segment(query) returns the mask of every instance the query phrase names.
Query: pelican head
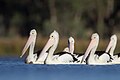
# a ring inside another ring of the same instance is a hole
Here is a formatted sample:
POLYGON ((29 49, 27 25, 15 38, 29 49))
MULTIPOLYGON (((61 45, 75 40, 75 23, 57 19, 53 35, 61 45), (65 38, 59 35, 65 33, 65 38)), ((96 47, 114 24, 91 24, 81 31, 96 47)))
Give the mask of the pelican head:
POLYGON ((22 57, 25 53, 29 47, 30 47, 28 56, 26 60, 26 63, 31 63, 35 58, 34 59, 35 55, 33 53, 36 40, 36 37, 37 33, 35 29, 33 29, 30 31, 30 35, 26 44, 24 48, 23 47, 22 55, 19 57, 22 57))
POLYGON ((69 48, 67 47, 65 48, 64 48, 63 52, 69 52, 69 48))
POLYGON ((90 52, 94 53, 96 51, 99 41, 99 35, 97 33, 93 33, 95 34, 92 34, 91 41, 82 59, 81 63, 84 62, 90 53, 90 52), (92 50, 93 50, 93 51, 92 52, 92 50))
POLYGON ((99 37, 98 33, 93 33, 95 34, 92 34, 91 40, 98 39, 99 39, 99 37))
POLYGON ((70 43, 75 43, 74 38, 72 37, 70 37, 69 40, 70 43))
POLYGON ((30 32, 30 35, 36 36, 37 34, 36 30, 34 29, 33 28, 30 32))

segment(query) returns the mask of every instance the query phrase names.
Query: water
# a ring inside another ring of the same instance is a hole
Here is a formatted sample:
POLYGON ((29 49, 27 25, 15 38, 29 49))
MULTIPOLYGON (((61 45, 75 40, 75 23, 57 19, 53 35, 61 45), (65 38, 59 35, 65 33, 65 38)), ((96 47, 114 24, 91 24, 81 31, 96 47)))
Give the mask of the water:
POLYGON ((14 57, 8 58, 9 57, 5 58, 0 58, 0 80, 119 80, 120 78, 120 65, 115 65, 101 66, 97 66, 81 65, 42 65, 26 64, 25 65, 24 60, 17 58, 12 58, 14 57))

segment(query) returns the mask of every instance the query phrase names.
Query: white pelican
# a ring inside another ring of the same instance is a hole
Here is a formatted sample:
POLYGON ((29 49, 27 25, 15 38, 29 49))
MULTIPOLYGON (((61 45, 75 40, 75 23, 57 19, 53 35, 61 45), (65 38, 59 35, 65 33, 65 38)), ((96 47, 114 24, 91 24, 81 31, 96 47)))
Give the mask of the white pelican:
POLYGON ((74 52, 74 44, 75 42, 73 37, 69 37, 68 42, 68 47, 64 48, 63 52, 67 52, 73 54, 74 52))
POLYGON ((20 57, 22 57, 25 53, 27 50, 29 48, 29 53, 27 57, 25 62, 27 63, 30 64, 30 63, 37 64, 38 62, 36 60, 39 58, 39 64, 44 64, 44 62, 47 56, 47 53, 45 53, 43 54, 42 51, 40 55, 42 54, 42 57, 40 57, 38 55, 41 52, 39 51, 39 53, 34 53, 34 47, 35 47, 36 37, 37 36, 37 33, 36 30, 34 29, 30 31, 30 36, 29 36, 28 40, 22 52, 22 55, 20 57), (30 48, 29 47, 30 47, 30 48))
POLYGON ((87 57, 87 62, 86 60, 87 64, 92 65, 104 65, 108 64, 109 59, 110 61, 110 56, 106 53, 102 54, 102 55, 97 57, 96 59, 95 54, 95 52, 98 46, 99 42, 99 35, 96 33, 92 35, 90 44, 89 45, 82 59, 81 63, 83 63, 86 59, 87 57))
POLYGON ((74 45, 75 41, 73 37, 70 37, 68 40, 69 54, 70 52, 73 56, 74 54, 74 45))
MULTIPOLYGON (((54 58, 60 57, 58 58, 60 59, 61 57, 63 61, 63 56, 64 58, 66 54, 70 54, 71 56, 75 55, 73 54, 74 52, 74 42, 75 42, 73 37, 69 37, 68 42, 68 47, 64 48, 63 52, 56 53, 53 57, 54 58)), ((74 60, 72 58, 70 59, 74 60)))
POLYGON ((106 52, 110 54, 113 59, 114 59, 115 55, 114 57, 114 51, 116 47, 117 41, 117 36, 116 35, 112 35, 110 39, 109 45, 108 46, 106 50, 106 52))
POLYGON ((33 54, 34 52, 35 43, 36 39, 37 33, 35 29, 34 29, 30 31, 30 37, 29 37, 27 42, 22 52, 22 55, 19 57, 22 57, 25 53, 29 47, 30 45, 29 53, 26 59, 26 63, 31 63, 35 62, 35 61, 37 58, 36 54, 33 54))
POLYGON ((74 53, 74 45, 75 41, 73 37, 69 37, 68 42, 68 47, 64 48, 63 52, 66 52, 71 54, 72 55, 77 55, 75 54, 74 53))
MULTIPOLYGON (((77 56, 75 52, 74 54, 74 45, 75 41, 73 37, 69 37, 68 42, 68 47, 67 47, 63 50, 64 51, 59 53, 63 55, 59 56, 58 60, 59 59, 61 59, 63 62, 65 58, 65 60, 68 59, 68 61, 66 61, 70 64, 74 64, 73 63, 79 60, 77 58, 78 54, 77 56), (67 55, 67 59, 66 57, 67 55), (72 59, 71 57, 72 55, 72 59), (63 53, 64 52, 66 53, 63 53), (69 55, 69 56, 68 57, 68 55, 69 55), (71 59, 71 60, 70 61, 70 59, 71 59)), ((57 54, 58 54, 58 53, 57 52, 57 54)))
POLYGON ((116 35, 112 35, 109 43, 109 47, 107 47, 106 52, 107 52, 111 55, 112 59, 113 60, 109 63, 114 64, 120 64, 120 54, 115 54, 114 56, 114 51, 116 47, 117 41, 117 36, 116 35))

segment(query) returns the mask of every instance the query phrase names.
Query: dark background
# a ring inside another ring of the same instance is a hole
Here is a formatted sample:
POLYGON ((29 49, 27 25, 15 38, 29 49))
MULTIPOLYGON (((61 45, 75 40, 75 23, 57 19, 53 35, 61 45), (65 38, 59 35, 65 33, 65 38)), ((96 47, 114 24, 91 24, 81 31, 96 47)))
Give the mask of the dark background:
MULTIPOLYGON (((74 37, 76 41, 76 50, 79 51, 84 51, 87 47, 91 34, 95 32, 99 33, 101 41, 100 45, 98 49, 100 50, 104 50, 107 45, 112 34, 116 34, 118 38, 118 42, 119 41, 120 31, 120 0, 0 0, 0 51, 2 55, 7 55, 11 53, 12 55, 13 53, 17 54, 21 53, 21 51, 29 35, 30 30, 34 28, 38 31, 38 36, 37 49, 42 48, 45 44, 48 38, 50 33, 54 30, 56 30, 59 32, 61 41, 60 44, 60 48, 57 49, 60 50, 64 49, 64 46, 67 46, 67 40, 69 36, 73 36, 74 37), (83 45, 83 48, 81 48, 81 45, 83 45), (78 46, 77 44, 81 43, 78 46)), ((117 50, 118 52, 119 50, 119 46, 117 50)))

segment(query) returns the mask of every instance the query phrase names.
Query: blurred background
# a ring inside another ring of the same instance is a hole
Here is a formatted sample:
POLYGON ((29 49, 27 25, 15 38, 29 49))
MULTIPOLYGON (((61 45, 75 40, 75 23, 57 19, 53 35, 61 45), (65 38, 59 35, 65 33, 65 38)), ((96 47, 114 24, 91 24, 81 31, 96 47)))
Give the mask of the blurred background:
POLYGON ((37 38, 37 40, 35 50, 42 49, 49 37, 49 35, 53 30, 57 30, 59 32, 60 36, 60 41, 57 49, 56 52, 62 51, 67 45, 67 41, 70 36, 74 37, 75 41, 75 51, 78 52, 85 52, 86 49, 89 43, 91 35, 95 32, 99 33, 100 37, 100 42, 98 48, 98 50, 105 50, 109 42, 109 40, 112 34, 116 34, 118 38, 118 42, 117 47, 115 51, 115 53, 120 52, 120 4, 120 0, 0 0, 0 56, 19 56, 26 42, 29 35, 30 30, 32 29, 36 29, 38 33, 37 38))

